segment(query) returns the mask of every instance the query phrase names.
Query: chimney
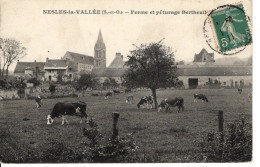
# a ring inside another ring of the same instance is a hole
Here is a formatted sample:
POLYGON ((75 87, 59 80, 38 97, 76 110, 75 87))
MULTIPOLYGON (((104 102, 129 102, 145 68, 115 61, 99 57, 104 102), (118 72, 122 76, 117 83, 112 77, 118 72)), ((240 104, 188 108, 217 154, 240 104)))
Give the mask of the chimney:
POLYGON ((19 60, 16 61, 19 62, 19 60))
POLYGON ((36 60, 33 61, 36 62, 36 60))
POLYGON ((49 58, 47 56, 46 61, 47 63, 49 59, 49 58))

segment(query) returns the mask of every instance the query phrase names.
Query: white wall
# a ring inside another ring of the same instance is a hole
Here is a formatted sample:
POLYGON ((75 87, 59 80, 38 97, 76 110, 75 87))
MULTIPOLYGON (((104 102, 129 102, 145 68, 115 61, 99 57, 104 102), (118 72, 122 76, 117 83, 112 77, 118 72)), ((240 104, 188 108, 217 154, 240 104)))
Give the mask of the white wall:
POLYGON ((207 82, 210 77, 213 81, 216 80, 220 81, 222 86, 224 86, 223 84, 225 81, 226 83, 225 87, 226 86, 231 86, 231 82, 233 79, 233 86, 235 86, 235 82, 237 82, 239 86, 240 82, 240 80, 243 80, 245 86, 249 86, 251 82, 252 85, 252 76, 179 76, 178 78, 183 81, 185 88, 189 88, 188 82, 189 78, 198 78, 198 85, 203 85, 207 82))

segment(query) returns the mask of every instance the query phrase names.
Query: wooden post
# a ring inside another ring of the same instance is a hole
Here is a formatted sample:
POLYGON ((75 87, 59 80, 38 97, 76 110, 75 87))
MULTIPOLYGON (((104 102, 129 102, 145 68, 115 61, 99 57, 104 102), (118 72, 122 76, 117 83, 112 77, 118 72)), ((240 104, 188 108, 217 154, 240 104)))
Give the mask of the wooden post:
POLYGON ((223 115, 223 111, 219 111, 218 114, 218 120, 219 124, 218 128, 219 126, 219 131, 221 135, 221 142, 225 141, 224 140, 223 131, 223 124, 224 120, 223 115))
POLYGON ((117 124, 119 116, 119 113, 118 112, 114 112, 113 114, 112 112, 113 122, 113 130, 112 139, 115 139, 118 135, 118 131, 117 124))

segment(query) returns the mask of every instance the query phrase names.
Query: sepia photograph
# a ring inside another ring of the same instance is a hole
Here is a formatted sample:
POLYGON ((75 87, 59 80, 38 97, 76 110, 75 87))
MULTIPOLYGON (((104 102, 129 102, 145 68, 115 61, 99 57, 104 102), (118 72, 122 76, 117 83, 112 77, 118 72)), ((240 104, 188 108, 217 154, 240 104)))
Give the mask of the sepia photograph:
POLYGON ((239 163, 246 165, 253 163, 253 135, 252 131, 253 117, 253 41, 253 4, 251 0, 159 0, 113 0, 109 1, 77 0, 0 0, 0 165, 17 164, 102 163, 239 163))

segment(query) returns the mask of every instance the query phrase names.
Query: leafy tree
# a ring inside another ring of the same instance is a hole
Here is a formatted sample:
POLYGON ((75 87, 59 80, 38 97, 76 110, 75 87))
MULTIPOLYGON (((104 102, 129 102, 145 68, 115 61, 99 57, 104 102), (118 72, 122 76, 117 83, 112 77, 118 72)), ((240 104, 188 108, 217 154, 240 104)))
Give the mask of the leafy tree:
POLYGON ((2 77, 4 77, 4 72, 5 74, 6 72, 5 77, 8 78, 9 67, 14 61, 24 57, 26 54, 26 48, 22 46, 20 42, 12 39, 6 39, 0 38, 0 56, 2 57, 3 63, 3 64, 0 75, 2 77))
POLYGON ((157 108, 157 104, 156 91, 158 88, 175 86, 175 82, 177 77, 177 68, 174 64, 174 54, 171 49, 171 48, 166 46, 162 44, 162 41, 148 44, 141 44, 141 46, 136 46, 135 50, 130 51, 130 55, 128 55, 128 61, 124 64, 130 68, 123 74, 123 79, 125 80, 125 84, 129 87, 145 87, 150 88, 154 97, 155 104, 155 108, 157 108))
POLYGON ((94 76, 93 75, 84 73, 85 74, 81 74, 79 80, 78 79, 78 84, 80 89, 84 89, 84 90, 88 88, 93 87, 97 82, 94 76))

